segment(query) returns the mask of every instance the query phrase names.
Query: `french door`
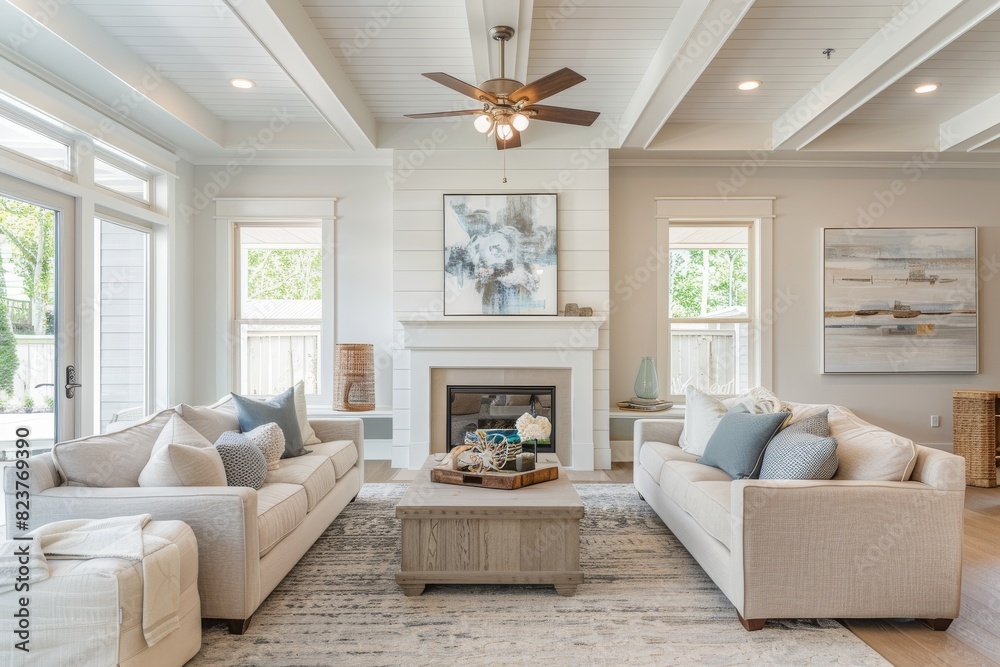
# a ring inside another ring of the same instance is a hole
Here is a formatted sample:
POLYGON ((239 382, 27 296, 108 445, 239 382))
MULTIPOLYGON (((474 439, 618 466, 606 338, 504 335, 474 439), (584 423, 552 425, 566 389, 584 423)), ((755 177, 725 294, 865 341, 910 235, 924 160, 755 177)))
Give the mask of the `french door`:
POLYGON ((76 437, 79 426, 76 404, 80 391, 85 391, 77 367, 79 320, 76 308, 76 220, 74 199, 0 174, 0 461, 12 459, 15 442, 19 437, 28 440, 32 451, 47 450, 55 442, 76 437))

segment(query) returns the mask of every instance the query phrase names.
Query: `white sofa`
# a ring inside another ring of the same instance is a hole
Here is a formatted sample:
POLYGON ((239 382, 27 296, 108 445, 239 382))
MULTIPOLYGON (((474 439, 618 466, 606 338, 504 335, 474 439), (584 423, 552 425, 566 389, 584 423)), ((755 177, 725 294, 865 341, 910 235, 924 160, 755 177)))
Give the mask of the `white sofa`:
MULTIPOLYGON (((282 460, 279 468, 268 472, 264 486, 259 490, 246 487, 140 487, 136 481, 156 437, 177 409, 167 409, 121 431, 76 440, 95 446, 82 456, 91 458, 98 478, 105 480, 86 485, 77 478, 69 483, 50 452, 29 458, 30 470, 31 528, 54 521, 79 518, 97 518, 148 513, 156 520, 180 520, 190 525, 197 539, 199 558, 199 590, 203 618, 227 620, 231 633, 242 634, 248 627, 252 614, 347 504, 357 496, 364 479, 363 423, 361 419, 309 419, 320 443, 307 445, 308 455, 282 460), (145 459, 135 454, 137 448, 145 447, 145 459)), ((7 467, 4 477, 7 538, 20 534, 15 528, 14 494, 16 489, 13 467, 7 467)))
POLYGON ((732 480, 723 470, 696 463, 697 458, 678 446, 684 422, 649 419, 636 421, 634 433, 634 486, 735 607, 746 630, 760 630, 768 618, 917 618, 942 631, 958 616, 961 592, 964 492, 964 459, 942 451, 912 445, 915 455, 904 481, 856 479, 865 467, 855 459, 878 447, 879 440, 906 440, 865 422, 846 409, 834 406, 841 416, 839 423, 831 417, 830 430, 842 452, 840 472, 832 480, 732 480))

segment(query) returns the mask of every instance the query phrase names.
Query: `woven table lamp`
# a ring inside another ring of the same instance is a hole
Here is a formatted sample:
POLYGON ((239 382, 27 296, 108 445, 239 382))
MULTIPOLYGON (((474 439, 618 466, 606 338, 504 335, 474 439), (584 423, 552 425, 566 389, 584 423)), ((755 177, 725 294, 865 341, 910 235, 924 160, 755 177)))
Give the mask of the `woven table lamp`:
POLYGON ((334 364, 334 389, 333 406, 334 410, 357 411, 375 410, 374 352, 372 344, 336 344, 334 364))

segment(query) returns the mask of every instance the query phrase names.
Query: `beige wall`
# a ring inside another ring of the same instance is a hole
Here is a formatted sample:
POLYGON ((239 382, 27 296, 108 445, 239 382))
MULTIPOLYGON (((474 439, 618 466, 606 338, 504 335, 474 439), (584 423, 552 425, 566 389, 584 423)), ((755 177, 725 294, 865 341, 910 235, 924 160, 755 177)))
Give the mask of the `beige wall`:
POLYGON ((736 167, 610 167, 611 254, 611 401, 631 395, 640 355, 655 355, 656 277, 635 288, 644 271, 636 270, 649 258, 656 241, 652 199, 658 196, 775 196, 773 259, 774 300, 788 294, 793 302, 783 313, 776 313, 773 328, 773 390, 784 399, 806 402, 831 402, 849 406, 863 417, 924 444, 949 445, 952 438, 951 391, 958 388, 1000 388, 1000 356, 996 342, 1000 329, 1000 278, 988 279, 995 273, 1000 250, 1000 174, 997 170, 936 167, 926 169, 918 162, 901 163, 895 167, 767 167, 747 162, 736 167), (979 226, 979 258, 982 281, 980 297, 980 375, 911 375, 833 376, 820 373, 822 227, 860 226, 979 226), (941 428, 930 428, 931 414, 941 415, 941 428), (861 211, 873 216, 868 223, 861 211))

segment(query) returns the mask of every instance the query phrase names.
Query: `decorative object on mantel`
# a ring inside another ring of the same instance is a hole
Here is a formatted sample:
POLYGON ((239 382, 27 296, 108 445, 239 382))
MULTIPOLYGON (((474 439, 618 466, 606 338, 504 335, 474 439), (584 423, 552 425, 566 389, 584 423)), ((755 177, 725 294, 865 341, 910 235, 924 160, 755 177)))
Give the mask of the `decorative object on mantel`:
POLYGON ((334 389, 333 406, 334 410, 355 411, 367 411, 375 409, 374 348, 372 344, 337 344, 335 348, 334 369, 334 389))
POLYGON ((574 302, 571 302, 566 304, 564 311, 564 315, 567 317, 576 317, 580 315, 580 309, 578 304, 574 302))
POLYGON ((594 312, 592 307, 581 307, 579 310, 579 316, 584 317, 593 317, 594 312))
POLYGON ((641 361, 639 370, 636 377, 634 385, 634 390, 637 397, 643 399, 657 399, 659 394, 658 382, 654 360, 652 356, 644 356, 641 361))
POLYGON ((445 315, 558 315, 557 286, 557 198, 555 194, 444 195, 445 315))
POLYGON ((625 401, 621 401, 617 403, 618 408, 626 411, 649 412, 657 412, 669 409, 675 404, 671 401, 656 399, 644 399, 637 397, 633 397, 625 401))

